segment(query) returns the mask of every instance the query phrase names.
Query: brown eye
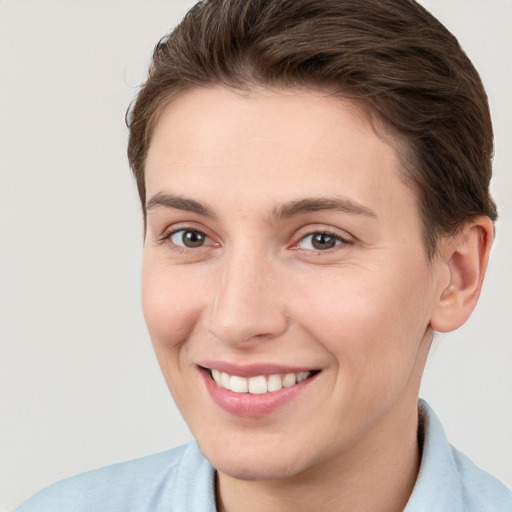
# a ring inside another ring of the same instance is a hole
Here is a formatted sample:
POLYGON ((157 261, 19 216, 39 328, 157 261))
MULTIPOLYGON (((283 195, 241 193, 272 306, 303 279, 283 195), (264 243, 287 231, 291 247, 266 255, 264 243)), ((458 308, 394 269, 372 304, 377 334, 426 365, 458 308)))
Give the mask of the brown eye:
POLYGON ((173 233, 170 237, 172 243, 178 246, 190 248, 195 248, 200 247, 204 245, 207 238, 205 234, 199 231, 195 230, 186 229, 182 229, 173 233))
POLYGON ((322 250, 329 249, 335 246, 337 241, 333 236, 327 234, 319 233, 312 236, 311 242, 313 247, 318 250, 322 250))
POLYGON ((298 245, 302 249, 321 251, 329 250, 334 247, 343 243, 343 240, 339 237, 329 233, 316 232, 308 235, 303 238, 298 245))

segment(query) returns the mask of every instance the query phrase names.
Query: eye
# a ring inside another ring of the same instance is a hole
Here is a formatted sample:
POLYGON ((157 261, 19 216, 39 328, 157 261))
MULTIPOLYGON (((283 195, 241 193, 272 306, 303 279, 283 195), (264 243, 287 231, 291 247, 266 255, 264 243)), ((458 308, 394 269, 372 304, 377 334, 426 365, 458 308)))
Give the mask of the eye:
POLYGON ((337 235, 331 233, 325 232, 314 232, 316 233, 311 233, 302 238, 298 244, 297 243, 298 248, 307 250, 324 251, 331 249, 336 246, 340 245, 347 242, 337 235))
POLYGON ((209 238, 202 232, 197 230, 189 229, 181 229, 170 234, 169 238, 172 243, 177 246, 189 248, 195 248, 203 246, 209 238))

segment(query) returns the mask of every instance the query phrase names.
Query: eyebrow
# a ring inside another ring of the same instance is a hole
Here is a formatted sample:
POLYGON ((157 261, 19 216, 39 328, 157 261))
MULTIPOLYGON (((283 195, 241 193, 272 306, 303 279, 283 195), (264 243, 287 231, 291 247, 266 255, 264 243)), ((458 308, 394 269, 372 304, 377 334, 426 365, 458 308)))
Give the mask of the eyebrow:
POLYGON ((167 193, 156 193, 147 203, 145 209, 149 211, 158 207, 163 207, 181 210, 191 212, 205 217, 214 218, 216 217, 213 211, 205 205, 197 201, 190 199, 167 193))
POLYGON ((285 204, 274 209, 272 216, 276 219, 289 218, 294 216, 303 215, 310 213, 322 211, 339 211, 353 215, 360 215, 377 219, 377 214, 369 208, 359 203, 344 197, 334 197, 332 198, 306 198, 285 204))
MULTIPOLYGON (((333 198, 306 198, 286 203, 273 209, 271 217, 276 220, 290 218, 296 216, 322 211, 339 211, 353 215, 361 215, 372 218, 378 218, 376 213, 369 208, 348 198, 340 197, 333 198)), ((207 206, 197 201, 168 193, 156 193, 147 203, 146 208, 148 211, 159 207, 164 207, 186 211, 210 218, 216 218, 215 213, 207 206)))

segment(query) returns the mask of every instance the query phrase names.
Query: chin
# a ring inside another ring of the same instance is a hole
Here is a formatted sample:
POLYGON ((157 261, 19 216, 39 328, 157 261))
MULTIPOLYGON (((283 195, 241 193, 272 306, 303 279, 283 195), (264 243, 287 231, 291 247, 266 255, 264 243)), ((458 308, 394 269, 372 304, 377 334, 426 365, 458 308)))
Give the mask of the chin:
POLYGON ((306 461, 296 453, 288 453, 284 450, 272 448, 262 450, 261 445, 256 446, 251 450, 239 450, 235 447, 231 448, 227 444, 219 448, 203 447, 199 445, 200 449, 216 470, 238 480, 257 481, 266 481, 287 478, 298 474, 305 470, 308 465, 306 461))
POLYGON ((250 463, 239 461, 230 461, 222 460, 219 465, 213 465, 218 471, 227 475, 234 479, 250 481, 269 481, 288 478, 293 476, 301 472, 301 468, 296 464, 285 464, 281 462, 273 462, 269 464, 268 462, 250 463))

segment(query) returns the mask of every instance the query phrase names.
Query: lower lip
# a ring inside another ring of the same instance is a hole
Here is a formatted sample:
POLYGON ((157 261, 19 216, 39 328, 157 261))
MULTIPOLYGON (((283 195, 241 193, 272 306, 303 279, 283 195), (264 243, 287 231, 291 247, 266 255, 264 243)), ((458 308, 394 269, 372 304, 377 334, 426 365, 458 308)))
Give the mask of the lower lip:
POLYGON ((314 380, 315 376, 309 378, 301 382, 289 387, 285 387, 278 391, 260 394, 242 393, 237 393, 226 389, 216 384, 207 371, 201 369, 202 376, 209 394, 216 404, 229 413, 238 416, 252 418, 267 416, 293 399, 298 395, 314 380))

